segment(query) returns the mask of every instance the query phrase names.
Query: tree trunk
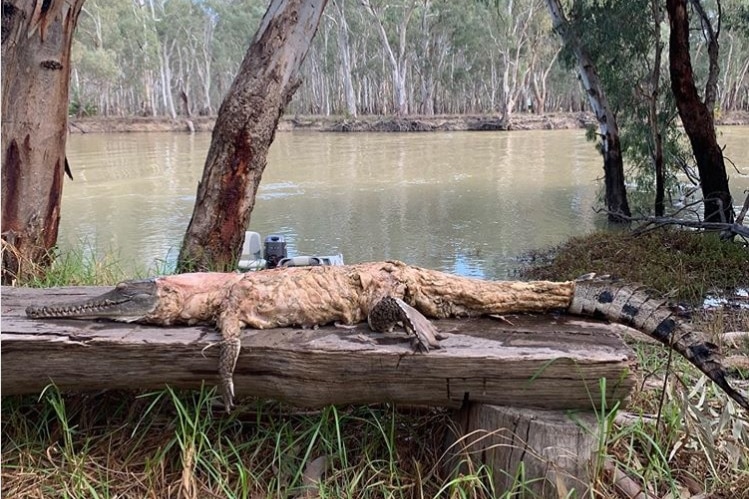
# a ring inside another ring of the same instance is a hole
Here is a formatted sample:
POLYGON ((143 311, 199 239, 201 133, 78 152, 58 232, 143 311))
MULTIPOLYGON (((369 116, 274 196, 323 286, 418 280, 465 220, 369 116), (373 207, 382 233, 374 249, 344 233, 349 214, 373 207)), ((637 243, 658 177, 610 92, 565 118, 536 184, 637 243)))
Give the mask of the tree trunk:
POLYGON ((648 112, 648 116, 653 146, 652 155, 655 173, 655 198, 654 209, 656 217, 661 217, 665 215, 665 178, 662 134, 660 129, 658 108, 660 81, 661 58, 663 47, 660 36, 661 28, 661 12, 659 0, 651 0, 651 12, 653 16, 653 35, 655 40, 653 68, 650 77, 650 90, 648 112))
POLYGON ((733 221, 733 207, 723 155, 716 138, 712 107, 706 103, 714 101, 715 90, 709 84, 717 79, 717 63, 712 60, 717 57, 717 34, 709 40, 710 70, 706 92, 705 102, 701 101, 694 81, 694 75, 690 57, 689 40, 689 20, 685 0, 667 0, 667 8, 670 25, 669 49, 671 85, 676 101, 680 117, 691 144, 699 172, 704 202, 704 220, 710 222, 724 222, 729 223, 733 221))
POLYGON ((562 47, 560 46, 556 51, 548 64, 543 71, 535 71, 532 78, 532 90, 536 103, 534 111, 537 114, 542 114, 546 112, 547 88, 547 83, 549 75, 554 65, 559 54, 561 53, 562 47))
POLYGON ((382 45, 388 57, 392 73, 393 95, 395 113, 399 116, 406 116, 409 111, 408 107, 406 83, 408 64, 406 49, 407 33, 408 25, 417 3, 412 0, 408 6, 404 6, 405 10, 397 26, 398 46, 396 55, 389 41, 383 22, 383 13, 375 9, 368 0, 360 0, 363 7, 368 11, 375 22, 382 45))
POLYGON ((84 0, 54 0, 50 2, 5 0, 2 10, 2 283, 10 283, 15 279, 30 276, 39 265, 49 262, 49 252, 57 242, 64 170, 66 166, 65 147, 67 132, 68 99, 70 78, 70 47, 77 20, 84 0))
POLYGON ((205 165, 203 176, 198 188, 195 207, 184 239, 177 266, 180 272, 195 270, 229 270, 235 267, 254 205, 256 192, 266 165, 268 148, 273 140, 279 119, 299 84, 298 72, 314 36, 327 0, 272 0, 240 68, 239 72, 220 107, 205 165))
POLYGON ((568 29, 568 22, 565 16, 560 0, 547 0, 555 31, 561 35, 566 45, 572 49, 577 59, 579 75, 584 88, 588 96, 589 102, 598 120, 601 140, 601 150, 604 160, 605 194, 609 222, 621 222, 631 215, 628 204, 624 180, 623 160, 621 150, 620 140, 616 118, 610 108, 594 64, 587 51, 576 36, 574 32, 568 29))
POLYGON ((336 9, 338 20, 338 39, 342 81, 344 89, 344 93, 346 112, 350 117, 357 117, 356 98, 353 83, 350 50, 349 27, 345 17, 344 2, 341 0, 334 2, 336 9))
POLYGON ((209 116, 213 115, 213 108, 210 97, 211 91, 211 64, 213 56, 212 44, 213 42, 213 27, 210 20, 204 30, 202 43, 201 46, 203 65, 197 64, 196 65, 201 82, 203 93, 204 105, 201 113, 209 116))

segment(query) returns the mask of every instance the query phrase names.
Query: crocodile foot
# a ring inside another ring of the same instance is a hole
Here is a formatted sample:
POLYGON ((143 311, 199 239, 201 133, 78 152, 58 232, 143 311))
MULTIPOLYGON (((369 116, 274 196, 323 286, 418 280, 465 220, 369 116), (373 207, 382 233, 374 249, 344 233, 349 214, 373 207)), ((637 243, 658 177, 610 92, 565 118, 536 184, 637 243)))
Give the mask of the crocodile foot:
POLYGON ((372 308, 368 316, 368 323, 371 329, 378 332, 391 332, 398 323, 402 324, 407 333, 414 336, 416 350, 427 353, 431 349, 437 349, 442 348, 438 341, 442 336, 432 322, 417 310, 399 298, 385 297, 372 308))
POLYGON ((229 413, 234 407, 234 390, 233 375, 239 355, 241 342, 239 338, 224 339, 220 344, 219 363, 220 386, 221 394, 226 412, 229 413))

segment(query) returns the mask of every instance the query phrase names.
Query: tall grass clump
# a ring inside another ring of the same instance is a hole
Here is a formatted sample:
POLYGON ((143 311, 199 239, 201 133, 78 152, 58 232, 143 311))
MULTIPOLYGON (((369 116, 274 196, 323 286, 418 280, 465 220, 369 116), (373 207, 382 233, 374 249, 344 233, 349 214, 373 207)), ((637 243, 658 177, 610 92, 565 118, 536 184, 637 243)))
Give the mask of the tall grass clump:
POLYGON ((2 491, 4 497, 323 497, 335 498, 492 497, 478 478, 467 474, 455 479, 443 466, 442 446, 449 423, 448 411, 424 408, 399 410, 390 405, 327 407, 317 410, 299 410, 272 401, 246 400, 240 410, 228 416, 213 407, 214 388, 187 391, 169 389, 142 394, 114 391, 91 394, 62 395, 51 385, 41 397, 9 397, 2 406, 2 491))
MULTIPOLYGON (((47 264, 43 265, 39 262, 25 262, 25 270, 23 274, 14 284, 19 286, 38 287, 100 285, 112 285, 125 279, 140 278, 156 275, 166 275, 174 272, 173 266, 161 260, 157 260, 149 266, 123 261, 116 251, 105 251, 97 248, 93 245, 82 241, 78 246, 64 250, 56 248, 51 251, 45 260, 47 264)), ((5 242, 2 251, 14 251, 5 242)))

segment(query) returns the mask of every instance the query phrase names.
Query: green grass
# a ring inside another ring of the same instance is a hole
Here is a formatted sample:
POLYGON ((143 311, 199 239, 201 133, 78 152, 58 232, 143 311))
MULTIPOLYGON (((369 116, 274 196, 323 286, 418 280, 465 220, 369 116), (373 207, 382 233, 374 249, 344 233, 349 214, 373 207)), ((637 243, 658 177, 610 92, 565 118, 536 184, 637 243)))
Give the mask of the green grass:
MULTIPOLYGON (((15 284, 19 286, 38 287, 100 285, 112 285, 126 279, 142 278, 173 273, 173 269, 165 261, 157 261, 147 267, 129 262, 125 266, 117 253, 111 250, 107 251, 98 249, 93 245, 85 241, 81 241, 78 247, 68 250, 53 249, 48 255, 48 260, 52 262, 50 266, 43 266, 36 262, 32 262, 22 258, 23 275, 19 277, 15 284)), ((16 252, 3 241, 2 251, 16 252)))
MULTIPOLYGON (((244 400, 229 417, 216 407, 214 387, 189 392, 167 389, 145 393, 110 391, 85 394, 62 394, 52 385, 37 397, 3 397, 2 402, 2 497, 264 497, 449 498, 532 497, 532 481, 522 468, 513 474, 509 490, 494 490, 493 471, 480 463, 480 453, 445 452, 445 443, 453 425, 448 410, 388 406, 331 406, 316 410, 300 410, 269 400, 244 400)), ((749 422, 745 413, 680 357, 672 356, 660 345, 632 343, 637 357, 637 386, 627 407, 609 407, 597 413, 599 436, 593 486, 595 497, 622 497, 612 476, 624 476, 636 490, 649 490, 653 495, 677 497, 686 489, 716 497, 749 497, 749 422)), ((668 231, 644 236, 596 234, 574 240, 541 259, 539 267, 528 272, 532 277, 564 280, 592 271, 639 281, 679 298, 692 300, 708 289, 724 289, 749 284, 746 249, 702 235, 668 231)), ((89 259, 83 251, 59 255, 50 273, 29 283, 38 286, 111 284, 125 278, 115 258, 89 259)), ((725 331, 749 331, 749 311, 725 310, 695 314, 694 323, 720 344, 725 331)), ((723 345, 727 354, 748 355, 749 341, 735 346, 723 345)), ((466 444, 484 438, 476 433, 464 436, 466 444)), ((573 490, 565 497, 579 497, 573 490)))
POLYGON ((145 497, 150 493, 160 496, 180 494, 185 497, 294 497, 311 489, 322 497, 433 497, 441 487, 451 491, 461 488, 440 470, 438 449, 448 427, 446 411, 431 409, 400 411, 389 405, 353 407, 328 407, 313 411, 294 410, 271 401, 255 401, 228 417, 213 408, 214 388, 179 393, 170 389, 146 394, 107 392, 98 397, 86 395, 62 395, 52 386, 39 399, 7 397, 3 405, 3 497, 145 497))

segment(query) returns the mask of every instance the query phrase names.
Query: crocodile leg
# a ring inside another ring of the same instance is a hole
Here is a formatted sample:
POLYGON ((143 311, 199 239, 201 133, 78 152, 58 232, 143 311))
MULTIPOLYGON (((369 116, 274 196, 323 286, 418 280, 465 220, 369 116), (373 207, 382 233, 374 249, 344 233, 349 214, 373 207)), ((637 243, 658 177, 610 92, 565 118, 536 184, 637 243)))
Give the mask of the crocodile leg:
POLYGON ((416 309, 406 303, 401 299, 392 297, 385 297, 372 307, 368 316, 368 323, 371 329, 378 332, 391 332, 399 321, 407 332, 415 337, 417 350, 427 352, 432 348, 441 349, 438 339, 440 335, 435 326, 422 314, 416 309))
POLYGON ((240 352, 241 346, 241 342, 240 338, 241 328, 239 321, 235 314, 225 312, 220 315, 217 322, 222 336, 222 340, 219 345, 219 364, 218 368, 220 380, 220 389, 223 402, 227 413, 231 411, 234 407, 234 390, 233 375, 240 352))

